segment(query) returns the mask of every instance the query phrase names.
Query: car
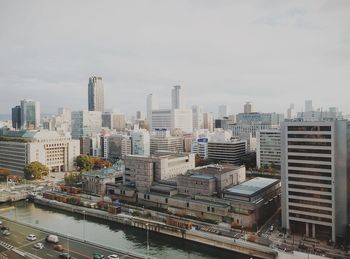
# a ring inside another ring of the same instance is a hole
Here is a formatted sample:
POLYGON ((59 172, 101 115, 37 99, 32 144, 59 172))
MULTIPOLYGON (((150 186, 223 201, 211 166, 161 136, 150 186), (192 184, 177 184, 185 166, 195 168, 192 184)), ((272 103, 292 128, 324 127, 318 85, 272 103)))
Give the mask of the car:
POLYGON ((57 244, 59 241, 58 236, 54 235, 48 235, 45 240, 46 240, 46 242, 57 244))
POLYGON ((104 255, 98 253, 94 253, 92 259, 103 259, 104 257, 104 255))
POLYGON ((8 230, 4 230, 2 233, 3 235, 8 236, 11 234, 8 230))
POLYGON ((72 257, 70 254, 66 253, 61 253, 60 255, 59 253, 59 258, 62 259, 71 259, 72 257))
POLYGON ((9 230, 9 228, 4 226, 3 225, 0 229, 1 231, 8 230, 9 230))
POLYGON ((4 224, 3 223, 0 219, 0 225, 4 224))
POLYGON ((111 254, 113 255, 110 255, 106 258, 111 259, 119 259, 119 256, 115 254, 111 254))
POLYGON ((278 235, 279 237, 283 237, 283 233, 279 233, 278 235))
POLYGON ((34 248, 39 249, 43 249, 44 247, 43 243, 36 243, 35 245, 34 243, 34 248))
POLYGON ((274 226, 272 225, 269 230, 271 232, 273 232, 274 228, 274 226))
POLYGON ((29 234, 26 239, 30 241, 34 241, 38 238, 33 234, 29 234))
POLYGON ((61 252, 65 251, 64 250, 64 249, 63 245, 54 245, 53 249, 54 247, 54 250, 61 252))

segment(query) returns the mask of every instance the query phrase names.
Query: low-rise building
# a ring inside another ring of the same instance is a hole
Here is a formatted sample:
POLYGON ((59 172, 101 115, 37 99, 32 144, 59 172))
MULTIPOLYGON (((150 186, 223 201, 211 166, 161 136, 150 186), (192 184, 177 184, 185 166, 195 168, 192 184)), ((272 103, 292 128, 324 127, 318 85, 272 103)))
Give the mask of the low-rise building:
POLYGON ((0 167, 8 169, 13 173, 23 174, 24 167, 32 162, 37 161, 48 167, 51 172, 70 171, 74 169, 74 160, 80 153, 79 140, 72 140, 69 134, 67 135, 60 134, 56 131, 38 130, 31 130, 13 131, 6 129, 2 129, 0 132, 0 167))
POLYGON ((116 170, 116 169, 112 167, 112 168, 91 171, 89 172, 83 173, 82 180, 82 188, 83 192, 91 194, 101 195, 106 193, 106 184, 109 183, 115 184, 116 178, 121 177, 122 173, 122 171, 116 170))

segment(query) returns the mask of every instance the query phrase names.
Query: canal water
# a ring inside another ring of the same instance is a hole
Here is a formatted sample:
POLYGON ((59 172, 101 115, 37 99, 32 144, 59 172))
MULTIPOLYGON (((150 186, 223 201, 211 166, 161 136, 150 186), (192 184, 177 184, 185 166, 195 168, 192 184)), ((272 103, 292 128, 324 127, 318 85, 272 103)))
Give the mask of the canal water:
POLYGON ((81 215, 65 212, 23 201, 24 202, 17 202, 14 206, 10 207, 4 205, 0 207, 0 215, 6 216, 21 222, 30 224, 71 236, 82 239, 85 237, 86 240, 115 248, 138 253, 145 254, 159 258, 175 259, 194 258, 219 258, 248 259, 251 257, 243 255, 185 240, 178 239, 157 233, 149 232, 149 241, 150 247, 147 252, 147 231, 115 223, 108 222, 88 217, 84 220, 81 215))

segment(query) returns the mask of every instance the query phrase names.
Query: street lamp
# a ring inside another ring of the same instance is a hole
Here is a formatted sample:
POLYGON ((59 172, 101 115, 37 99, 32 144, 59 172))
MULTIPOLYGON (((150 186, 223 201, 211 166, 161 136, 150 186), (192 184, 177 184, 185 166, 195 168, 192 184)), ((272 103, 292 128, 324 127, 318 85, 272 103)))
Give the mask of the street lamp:
POLYGON ((81 212, 83 212, 83 239, 85 243, 85 218, 86 220, 85 214, 85 210, 81 212))
POLYGON ((150 224, 146 223, 147 235, 147 250, 149 250, 149 227, 148 229, 149 225, 150 224))

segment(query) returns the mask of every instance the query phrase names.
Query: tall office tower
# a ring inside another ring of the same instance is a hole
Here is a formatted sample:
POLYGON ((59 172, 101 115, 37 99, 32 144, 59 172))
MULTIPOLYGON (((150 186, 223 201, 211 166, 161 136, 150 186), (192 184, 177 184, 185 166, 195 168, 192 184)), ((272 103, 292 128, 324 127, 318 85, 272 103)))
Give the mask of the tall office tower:
POLYGON ((148 96, 147 94, 147 119, 149 124, 149 128, 151 132, 152 130, 152 111, 158 109, 158 107, 156 103, 155 98, 153 94, 149 94, 148 96))
POLYGON ((305 112, 312 112, 313 111, 313 107, 312 100, 306 100, 305 103, 305 112))
POLYGON ((137 111, 136 114, 136 120, 142 120, 143 119, 143 115, 142 111, 137 111))
POLYGON ((230 109, 228 105, 220 105, 218 108, 218 118, 221 119, 222 119, 229 116, 230 111, 229 111, 230 109))
POLYGON ((146 156, 150 156, 150 135, 148 131, 144 129, 138 129, 140 130, 135 130, 131 133, 132 145, 132 153, 133 155, 146 156))
POLYGON ((213 132, 214 128, 213 114, 211 113, 203 113, 203 128, 209 130, 209 132, 213 132))
POLYGON ((349 154, 350 127, 349 122, 345 120, 335 120, 333 121, 323 121, 309 122, 301 121, 286 122, 282 123, 281 134, 281 170, 282 192, 282 226, 293 233, 298 233, 307 237, 336 241, 337 238, 344 237, 346 228, 348 221, 349 207, 348 203, 349 189, 349 168, 350 152, 349 154))
POLYGON ((15 129, 19 129, 21 126, 21 107, 19 106, 14 106, 16 107, 12 108, 12 127, 15 129))
POLYGON ((254 112, 254 108, 252 102, 246 102, 244 106, 244 113, 250 113, 254 112))
POLYGON ((203 115, 202 108, 199 106, 192 106, 192 110, 193 124, 193 130, 198 130, 203 128, 203 115))
POLYGON ((102 81, 102 77, 98 77, 94 76, 89 78, 88 91, 88 110, 91 111, 98 111, 103 112, 104 110, 104 86, 102 81))
POLYGON ((281 134, 279 129, 270 129, 268 130, 261 130, 256 133, 256 144, 257 142, 256 155, 257 167, 259 168, 265 166, 274 166, 275 169, 280 169, 281 159, 281 138, 280 134, 281 134))
POLYGON ((293 112, 294 108, 294 104, 290 104, 289 108, 287 110, 287 119, 292 119, 294 116, 293 112))
POLYGON ((102 121, 101 111, 90 111, 84 110, 82 111, 73 111, 71 115, 72 119, 72 138, 74 139, 78 139, 82 137, 91 137, 91 136, 95 135, 101 131, 102 121))
POLYGON ((182 90, 180 85, 175 85, 177 86, 174 86, 171 93, 172 101, 172 110, 177 109, 182 109, 184 108, 183 99, 183 95, 182 90))
POLYGON ((21 100, 21 128, 24 129, 38 129, 40 125, 40 103, 32 100, 21 100))

